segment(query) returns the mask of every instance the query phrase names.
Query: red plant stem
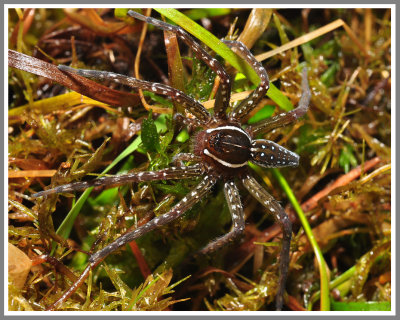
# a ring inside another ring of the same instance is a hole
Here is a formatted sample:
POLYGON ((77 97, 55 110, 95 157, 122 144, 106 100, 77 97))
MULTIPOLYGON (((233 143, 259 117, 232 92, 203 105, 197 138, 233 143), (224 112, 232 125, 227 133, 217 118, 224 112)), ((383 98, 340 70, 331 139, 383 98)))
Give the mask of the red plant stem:
POLYGON ((341 176, 333 183, 314 195, 308 200, 301 205, 304 212, 308 212, 317 206, 319 200, 324 197, 328 195, 331 191, 338 187, 346 185, 360 176, 362 172, 368 171, 378 164, 382 160, 378 157, 376 157, 366 162, 362 165, 360 165, 349 172, 341 176))
POLYGON ((136 242, 137 241, 133 241, 129 243, 130 249, 131 247, 132 252, 136 259, 142 275, 143 275, 144 279, 146 279, 151 273, 150 269, 147 263, 136 242))
POLYGON ((296 311, 307 311, 293 296, 289 295, 288 296, 288 301, 287 305, 291 310, 296 311))

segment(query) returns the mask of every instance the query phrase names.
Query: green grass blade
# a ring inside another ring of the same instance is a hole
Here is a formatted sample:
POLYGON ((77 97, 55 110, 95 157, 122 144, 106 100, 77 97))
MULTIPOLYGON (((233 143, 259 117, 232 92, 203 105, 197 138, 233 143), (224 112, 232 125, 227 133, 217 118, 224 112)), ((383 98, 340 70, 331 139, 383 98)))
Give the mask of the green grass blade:
POLYGON ((312 230, 302 209, 290 187, 285 179, 280 172, 276 169, 272 169, 272 172, 282 188, 284 190, 298 215, 300 221, 309 240, 317 259, 319 267, 320 276, 321 298, 321 311, 330 311, 330 301, 329 282, 326 263, 324 259, 323 255, 313 234, 312 230))
MULTIPOLYGON (((57 230, 56 233, 64 238, 68 238, 73 226, 73 224, 83 205, 89 196, 94 187, 91 187, 84 191, 84 192, 79 198, 69 212, 57 230)), ((101 176, 105 175, 108 172, 121 161, 126 157, 136 150, 141 143, 141 137, 137 137, 100 175, 101 176)))
POLYGON ((356 302, 344 302, 332 301, 332 311, 391 311, 391 303, 387 301, 380 302, 376 301, 356 302))
MULTIPOLYGON (((356 269, 355 266, 354 266, 349 269, 340 275, 338 276, 329 283, 329 288, 330 292, 333 289, 337 288, 341 288, 343 290, 339 290, 341 293, 341 295, 347 293, 349 289, 347 285, 347 283, 354 275, 356 269), (346 292, 342 291, 345 289, 342 287, 346 287, 346 292)), ((312 311, 312 307, 314 303, 320 299, 321 292, 317 290, 312 296, 307 307, 308 311, 312 311)))

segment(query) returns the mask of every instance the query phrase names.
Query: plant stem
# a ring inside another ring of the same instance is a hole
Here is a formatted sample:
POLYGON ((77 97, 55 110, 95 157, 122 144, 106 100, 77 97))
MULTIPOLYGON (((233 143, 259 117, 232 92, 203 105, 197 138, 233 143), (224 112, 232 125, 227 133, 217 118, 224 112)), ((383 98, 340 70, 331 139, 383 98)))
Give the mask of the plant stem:
POLYGON ((282 175, 277 169, 272 169, 272 172, 287 195, 293 207, 297 213, 309 241, 312 247, 316 257, 319 266, 320 278, 321 296, 321 300, 320 311, 330 311, 330 305, 329 282, 327 271, 327 266, 320 248, 314 236, 311 228, 304 213, 293 192, 288 184, 286 180, 282 175))

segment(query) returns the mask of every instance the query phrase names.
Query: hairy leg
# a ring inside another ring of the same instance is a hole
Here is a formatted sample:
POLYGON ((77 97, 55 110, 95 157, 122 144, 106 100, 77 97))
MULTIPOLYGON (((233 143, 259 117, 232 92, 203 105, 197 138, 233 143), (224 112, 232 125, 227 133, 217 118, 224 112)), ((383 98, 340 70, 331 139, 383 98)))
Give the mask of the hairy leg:
POLYGON ((310 101, 311 96, 311 92, 309 86, 307 78, 307 70, 308 69, 304 68, 302 74, 302 95, 297 108, 285 113, 279 114, 250 126, 246 129, 254 135, 268 132, 272 130, 290 123, 305 115, 308 109, 310 101))
POLYGON ((245 228, 245 222, 244 218, 243 207, 240 198, 239 191, 236 185, 233 181, 229 181, 225 183, 224 188, 225 195, 232 218, 232 230, 228 233, 223 236, 218 238, 209 244, 199 252, 202 254, 205 254, 220 249, 221 247, 237 238, 243 232, 245 228))
POLYGON ((77 74, 87 78, 99 81, 103 81, 107 80, 128 86, 134 89, 140 89, 149 91, 157 94, 169 96, 173 100, 181 104, 191 113, 197 117, 200 122, 206 122, 211 118, 209 113, 200 102, 196 101, 181 91, 165 84, 149 82, 124 75, 106 71, 91 70, 83 69, 76 69, 63 65, 59 65, 58 68, 62 71, 77 74))
POLYGON ((174 167, 163 169, 156 171, 151 171, 103 177, 89 181, 81 181, 63 185, 47 190, 36 193, 32 195, 33 198, 59 193, 64 193, 84 190, 90 187, 100 186, 121 185, 133 182, 139 182, 159 180, 179 179, 197 177, 203 173, 203 168, 201 164, 196 164, 192 166, 174 167))
POLYGON ((50 306, 47 310, 54 310, 71 296, 87 278, 90 272, 90 270, 94 268, 111 253, 119 248, 140 237, 152 230, 165 225, 178 218, 195 204, 201 200, 211 189, 216 182, 216 179, 210 176, 206 176, 192 191, 178 202, 169 212, 155 218, 134 230, 123 235, 99 251, 90 256, 88 266, 73 285, 64 293, 60 299, 50 306))
POLYGON ((169 31, 174 33, 186 43, 194 52, 197 58, 205 62, 220 78, 220 85, 216 95, 214 110, 216 117, 224 119, 226 118, 226 110, 229 106, 231 90, 231 82, 228 74, 220 63, 212 57, 181 27, 172 25, 153 18, 144 16, 132 10, 128 11, 128 15, 158 27, 158 28, 169 31))
POLYGON ((290 259, 289 252, 290 254, 290 246, 292 230, 292 226, 291 222, 283 208, 280 205, 252 176, 248 176, 241 180, 243 184, 250 194, 254 197, 267 209, 268 213, 272 215, 281 228, 283 233, 282 243, 279 266, 279 278, 278 289, 276 297, 276 309, 281 311, 283 304, 283 296, 287 278, 290 259))
POLYGON ((236 53, 251 65, 261 80, 257 88, 245 99, 231 112, 230 117, 238 120, 242 122, 245 116, 249 114, 257 105, 260 100, 264 97, 267 92, 269 88, 269 80, 268 75, 265 69, 262 65, 253 55, 250 51, 242 42, 229 40, 223 40, 224 43, 230 47, 236 49, 236 53))

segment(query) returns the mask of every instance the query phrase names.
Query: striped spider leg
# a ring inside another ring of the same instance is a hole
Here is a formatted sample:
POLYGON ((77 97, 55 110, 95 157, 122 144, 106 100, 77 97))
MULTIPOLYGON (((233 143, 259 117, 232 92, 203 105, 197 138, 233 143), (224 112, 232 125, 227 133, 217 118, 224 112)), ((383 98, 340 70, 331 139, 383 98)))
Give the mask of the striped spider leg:
POLYGON ((215 99, 214 112, 217 119, 226 119, 226 110, 229 106, 231 91, 231 82, 228 74, 219 61, 209 55, 183 28, 169 24, 151 17, 144 16, 134 11, 128 11, 128 15, 135 18, 158 27, 163 30, 166 30, 174 33, 186 43, 193 51, 197 58, 201 60, 209 66, 220 78, 220 84, 215 99))
POLYGON ((241 101, 239 105, 230 113, 229 117, 239 121, 243 122, 245 116, 249 114, 257 105, 267 92, 269 88, 269 78, 267 73, 265 69, 262 65, 253 55, 249 50, 242 42, 238 41, 226 40, 222 40, 225 44, 231 48, 235 48, 237 54, 252 66, 261 80, 258 86, 248 97, 241 101))
MULTIPOLYGON (((55 303, 50 306, 47 310, 54 310, 70 297, 81 285, 89 275, 91 269, 93 269, 112 252, 151 231, 156 228, 163 226, 178 218, 199 201, 209 192, 216 182, 216 178, 209 175, 206 175, 200 183, 187 195, 178 202, 169 212, 154 218, 147 223, 130 232, 123 235, 100 250, 90 256, 88 265, 76 281, 55 303)), ((154 175, 152 180, 158 180, 163 179, 163 175, 154 175)), ((179 177, 175 176, 175 180, 179 177)))
POLYGON ((283 296, 288 273, 288 267, 290 260, 290 247, 292 228, 292 224, 288 216, 280 204, 251 176, 247 176, 242 179, 242 183, 252 196, 255 198, 265 207, 269 214, 273 216, 276 223, 278 223, 283 231, 283 235, 279 265, 279 274, 278 291, 276 297, 276 309, 281 311, 283 304, 283 296))
POLYGON ((285 113, 282 113, 249 126, 248 129, 254 135, 256 135, 269 132, 276 128, 284 126, 304 116, 307 112, 311 97, 311 93, 307 77, 307 70, 305 67, 302 72, 302 85, 301 83, 302 91, 302 95, 299 102, 298 106, 294 109, 285 113))
POLYGON ((210 120, 210 114, 201 103, 195 100, 179 90, 167 85, 159 83, 154 83, 147 81, 138 79, 124 75, 111 72, 94 70, 78 69, 73 68, 63 65, 59 65, 58 68, 62 71, 71 73, 75 73, 84 77, 100 81, 109 80, 116 83, 122 84, 134 89, 141 89, 162 95, 166 95, 177 102, 182 104, 189 112, 196 116, 198 122, 203 124, 210 120))
POLYGON ((159 180, 184 179, 196 177, 202 175, 204 172, 204 167, 200 164, 196 164, 191 166, 175 167, 168 168, 155 171, 151 171, 136 173, 132 173, 113 176, 100 177, 100 178, 89 181, 80 181, 66 184, 32 194, 32 197, 40 197, 50 195, 52 194, 65 193, 84 190, 91 187, 101 186, 104 187, 114 185, 114 186, 137 182, 135 183, 142 182, 159 180))
POLYGON ((224 246, 230 242, 233 242, 236 238, 242 234, 245 228, 245 224, 243 208, 240 198, 239 191, 237 186, 235 182, 233 180, 225 182, 224 186, 224 190, 225 196, 231 216, 232 220, 232 226, 231 231, 220 237, 216 239, 201 250, 199 253, 204 254, 217 250, 224 246))

